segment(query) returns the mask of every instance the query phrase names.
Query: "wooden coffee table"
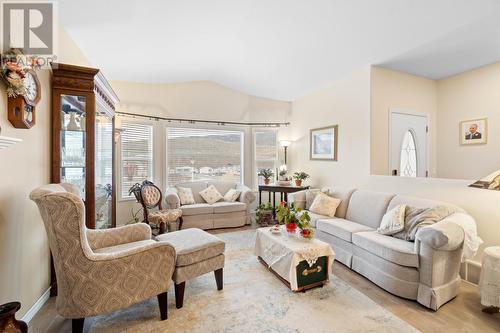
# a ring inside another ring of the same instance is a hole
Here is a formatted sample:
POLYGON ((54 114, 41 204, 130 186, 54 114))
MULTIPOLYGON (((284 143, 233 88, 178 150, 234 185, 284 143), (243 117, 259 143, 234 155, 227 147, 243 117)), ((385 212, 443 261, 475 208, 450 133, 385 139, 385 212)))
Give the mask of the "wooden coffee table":
POLYGON ((275 234, 271 232, 269 227, 265 227, 257 229, 255 248, 255 253, 260 261, 284 283, 289 288, 293 291, 302 291, 327 284, 329 281, 329 274, 331 270, 335 255, 329 244, 317 239, 304 239, 297 234, 289 235, 283 227, 280 234, 275 234))

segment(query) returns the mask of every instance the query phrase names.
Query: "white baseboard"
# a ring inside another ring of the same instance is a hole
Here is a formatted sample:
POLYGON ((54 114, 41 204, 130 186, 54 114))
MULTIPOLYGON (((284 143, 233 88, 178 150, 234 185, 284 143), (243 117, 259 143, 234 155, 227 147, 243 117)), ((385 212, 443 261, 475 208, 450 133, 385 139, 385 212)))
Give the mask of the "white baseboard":
POLYGON ((28 324, 30 324, 29 323, 47 301, 50 297, 50 286, 33 305, 26 313, 26 314, 20 319, 28 324))

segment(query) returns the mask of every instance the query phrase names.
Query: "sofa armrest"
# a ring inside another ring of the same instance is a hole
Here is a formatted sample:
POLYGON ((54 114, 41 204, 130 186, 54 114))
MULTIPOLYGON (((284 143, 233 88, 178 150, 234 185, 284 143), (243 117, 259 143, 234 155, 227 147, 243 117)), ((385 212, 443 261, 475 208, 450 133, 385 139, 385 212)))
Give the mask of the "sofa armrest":
POLYGON ((150 226, 144 223, 137 223, 135 224, 127 225, 115 228, 105 229, 86 229, 86 234, 88 242, 92 250, 123 244, 144 240, 148 240, 151 239, 151 230, 150 226))
POLYGON ((295 204, 295 207, 303 209, 307 208, 306 207, 306 192, 309 190, 301 190, 303 191, 299 191, 287 194, 288 204, 295 204))
POLYGON ((244 185, 242 185, 239 189, 241 192, 239 199, 240 202, 247 204, 247 206, 249 206, 254 202, 256 198, 255 194, 251 189, 244 185))
POLYGON ((447 222, 446 219, 427 227, 422 228, 416 233, 416 238, 419 242, 424 243, 435 250, 446 251, 452 251, 462 247, 464 242, 465 236, 463 228, 456 224, 451 222, 447 222))
POLYGON ((165 199, 166 207, 170 209, 176 209, 180 207, 181 206, 180 199, 177 193, 177 189, 175 188, 168 188, 165 192, 165 199))

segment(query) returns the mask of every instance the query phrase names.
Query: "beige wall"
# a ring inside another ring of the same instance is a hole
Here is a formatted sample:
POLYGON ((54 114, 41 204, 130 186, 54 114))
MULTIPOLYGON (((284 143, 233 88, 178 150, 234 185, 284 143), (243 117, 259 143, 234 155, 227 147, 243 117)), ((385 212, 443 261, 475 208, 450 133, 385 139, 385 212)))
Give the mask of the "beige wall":
POLYGON ((378 175, 389 175, 389 112, 394 109, 410 113, 424 114, 428 116, 429 132, 429 143, 428 141, 429 155, 428 168, 431 177, 437 176, 436 166, 437 162, 436 153, 436 137, 439 129, 436 125, 437 119, 437 88, 436 81, 396 71, 373 66, 371 76, 371 173, 378 175))
MULTIPOLYGON (((110 82, 121 101, 116 111, 128 112, 165 117, 210 120, 237 121, 268 121, 284 122, 290 115, 291 103, 252 96, 236 91, 212 82, 205 81, 170 84, 152 84, 114 81, 110 82)), ((167 184, 164 173, 163 162, 165 158, 165 127, 170 123, 152 121, 154 128, 154 156, 153 181, 165 188, 167 184)), ((242 130, 244 134, 245 147, 244 156, 244 181, 247 186, 252 186, 253 177, 252 152, 252 133, 250 128, 227 125, 223 128, 242 130)), ((117 206, 117 224, 122 225, 131 219, 131 209, 135 211, 140 207, 132 200, 119 200, 117 206)), ((120 121, 132 120, 127 117, 119 117, 117 127, 120 121)), ((190 126, 187 124, 181 124, 174 122, 171 126, 190 126)), ((197 128, 203 125, 197 124, 197 128)))
MULTIPOLYGON (((23 304, 18 316, 22 316, 48 288, 50 279, 49 252, 48 243, 44 227, 36 205, 29 200, 28 196, 31 190, 50 181, 50 155, 51 101, 50 74, 49 70, 41 70, 38 74, 42 88, 42 97, 36 108, 37 115, 36 124, 31 130, 13 128, 7 118, 7 100, 5 89, 2 84, 0 91, 0 103, 3 107, 0 119, 1 135, 19 138, 24 141, 0 151, 0 291, 0 304, 16 300, 23 304)), ((88 65, 88 61, 67 34, 62 29, 59 33, 59 46, 58 61, 73 64, 88 65)))
POLYGON ((299 171, 304 171, 310 174, 311 178, 308 182, 314 186, 320 186, 328 184, 350 186, 361 181, 363 177, 369 174, 370 160, 370 145, 369 141, 370 125, 370 67, 361 69, 323 87, 312 93, 293 102, 292 106, 291 125, 285 135, 294 141, 290 147, 290 159, 292 172, 299 171), (309 141, 310 129, 328 126, 339 124, 338 149, 338 161, 310 161, 309 156, 309 141))
POLYGON ((438 103, 438 176, 442 178, 471 179, 478 179, 500 169, 500 62, 437 81, 438 103), (488 143, 485 145, 459 146, 459 121, 481 118, 488 118, 488 143))

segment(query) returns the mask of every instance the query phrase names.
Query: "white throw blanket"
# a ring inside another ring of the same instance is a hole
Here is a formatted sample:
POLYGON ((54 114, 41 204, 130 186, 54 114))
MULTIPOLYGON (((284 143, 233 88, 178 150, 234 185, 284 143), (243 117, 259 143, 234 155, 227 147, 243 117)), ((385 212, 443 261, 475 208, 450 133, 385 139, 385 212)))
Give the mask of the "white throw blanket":
POLYGON ((468 259, 474 257, 483 241, 477 234, 477 228, 475 220, 471 216, 467 214, 458 212, 451 215, 446 218, 447 223, 454 223, 458 225, 463 229, 465 234, 464 245, 462 256, 462 262, 464 262, 468 259))

